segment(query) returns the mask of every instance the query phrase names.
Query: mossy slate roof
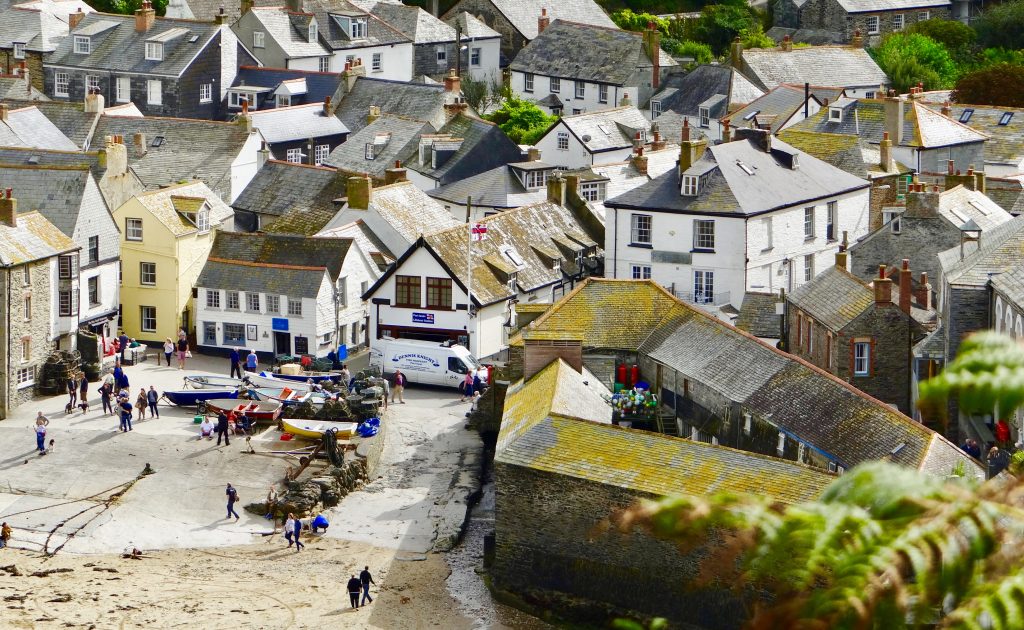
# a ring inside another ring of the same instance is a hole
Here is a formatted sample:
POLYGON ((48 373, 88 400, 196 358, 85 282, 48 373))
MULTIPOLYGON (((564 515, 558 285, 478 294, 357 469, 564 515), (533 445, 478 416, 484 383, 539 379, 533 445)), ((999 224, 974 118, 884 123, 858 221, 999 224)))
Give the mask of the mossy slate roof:
POLYGON ((780 301, 779 296, 772 293, 746 292, 735 324, 737 328, 758 337, 780 339, 780 316, 776 314, 776 303, 780 301))
POLYGON ((654 282, 588 278, 546 313, 522 329, 514 342, 570 339, 583 341, 584 347, 635 351, 678 371, 681 375, 712 390, 787 434, 847 468, 865 461, 884 460, 940 476, 948 475, 953 461, 963 460, 970 469, 980 472, 976 464, 943 437, 838 378, 798 358, 781 351, 692 306, 683 303, 654 282))
POLYGON ((17 215, 17 226, 13 227, 0 223, 0 266, 14 266, 55 256, 64 253, 80 249, 71 239, 60 232, 40 213, 35 211, 17 215))
POLYGON ((593 417, 598 405, 608 406, 583 384, 584 377, 563 361, 556 360, 528 380, 514 384, 507 394, 495 460, 499 463, 582 479, 657 496, 683 495, 698 496, 719 492, 745 492, 765 495, 787 503, 809 501, 819 496, 834 477, 793 462, 655 433, 624 428, 601 422, 593 417))
POLYGON ((796 289, 789 296, 789 301, 834 332, 838 332, 862 313, 874 302, 874 290, 863 281, 847 271, 833 265, 796 289))

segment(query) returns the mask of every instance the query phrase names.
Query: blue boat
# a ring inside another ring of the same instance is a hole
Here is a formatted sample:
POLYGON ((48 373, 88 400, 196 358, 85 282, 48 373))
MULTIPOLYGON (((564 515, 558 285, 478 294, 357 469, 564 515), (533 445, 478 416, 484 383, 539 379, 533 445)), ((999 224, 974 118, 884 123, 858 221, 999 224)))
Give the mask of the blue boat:
POLYGON ((238 389, 186 389, 188 390, 168 391, 163 391, 163 397, 175 405, 182 406, 192 406, 197 405, 201 401, 216 399, 236 399, 238 396, 238 389))

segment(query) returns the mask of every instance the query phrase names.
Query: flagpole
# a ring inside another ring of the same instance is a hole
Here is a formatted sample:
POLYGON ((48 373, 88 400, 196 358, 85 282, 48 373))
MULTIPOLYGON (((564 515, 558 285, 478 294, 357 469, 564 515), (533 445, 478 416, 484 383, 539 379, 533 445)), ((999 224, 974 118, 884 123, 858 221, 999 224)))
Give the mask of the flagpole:
MULTIPOLYGON (((472 295, 471 291, 472 281, 472 264, 473 242, 473 229, 474 225, 469 208, 471 207, 471 196, 467 196, 467 216, 468 238, 469 236, 467 255, 467 279, 466 283, 467 297, 467 336, 470 335, 470 327, 472 308, 472 295)), ((471 337, 468 349, 472 352, 471 345, 471 337)))

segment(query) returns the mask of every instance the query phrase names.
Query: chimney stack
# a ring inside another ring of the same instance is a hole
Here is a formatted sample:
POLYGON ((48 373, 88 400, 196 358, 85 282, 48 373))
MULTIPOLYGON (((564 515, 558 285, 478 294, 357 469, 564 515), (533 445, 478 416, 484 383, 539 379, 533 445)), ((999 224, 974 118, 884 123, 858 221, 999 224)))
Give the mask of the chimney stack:
POLYGON ((785 52, 792 52, 793 48, 793 43, 789 35, 785 35, 781 43, 781 50, 785 52))
POLYGON ((628 92, 624 92, 622 98, 620 99, 619 106, 622 107, 628 107, 633 106, 628 92))
POLYGON ((254 4, 254 0, 240 0, 240 15, 243 16, 253 9, 254 4))
POLYGON ((931 309, 932 299, 932 288, 929 282, 927 272, 922 272, 920 275, 919 285, 916 294, 917 301, 920 307, 926 309, 931 309))
POLYGON ((636 152, 632 159, 634 167, 643 175, 648 175, 648 157, 643 153, 644 149, 642 145, 636 149, 636 152))
POLYGON ((135 15, 135 31, 142 33, 147 32, 151 29, 155 22, 156 13, 152 6, 150 0, 144 0, 140 9, 136 10, 135 15))
POLYGON ((330 117, 334 115, 334 110, 330 96, 325 96, 323 108, 323 115, 326 117, 330 117))
POLYGON ((647 28, 643 34, 643 42, 645 50, 652 63, 652 87, 655 91, 659 88, 660 82, 660 33, 653 21, 648 23, 647 28))
POLYGON ((909 259, 903 259, 900 271, 899 282, 899 303, 900 309, 904 311, 907 315, 911 315, 912 277, 912 273, 909 266, 909 259))
POLYGON ((369 108, 367 116, 367 125, 371 124, 381 117, 381 112, 380 107, 372 105, 369 108))
POLYGON ((651 147, 651 151, 658 151, 664 149, 666 145, 665 141, 661 137, 660 128, 657 122, 653 122, 651 128, 652 138, 651 147))
POLYGON ((289 12, 296 13, 302 13, 303 11, 302 0, 286 0, 286 7, 289 12))
POLYGON ((843 236, 843 241, 840 245, 835 257, 835 266, 840 269, 847 271, 848 269, 847 234, 845 230, 843 236))
POLYGON ((105 106, 105 100, 102 94, 98 93, 90 93, 85 96, 84 111, 87 113, 95 113, 102 114, 105 106))
POLYGON ((952 114, 950 101, 946 100, 943 105, 941 111, 942 115, 948 117, 952 114))
POLYGON ((9 105, 6 103, 0 103, 0 121, 7 122, 9 118, 9 105))
POLYGON ((879 273, 877 278, 873 280, 875 299, 876 304, 890 304, 892 301, 892 281, 886 277, 886 266, 883 264, 879 266, 879 273))
POLYGON ((451 69, 445 77, 444 80, 444 88, 446 93, 453 94, 461 94, 461 77, 456 73, 455 69, 451 69))
POLYGON ((372 181, 370 176, 359 176, 349 177, 347 181, 347 195, 348 207, 352 209, 367 210, 372 198, 372 181))
POLYGON ((730 48, 730 61, 733 68, 742 71, 742 59, 743 45, 740 38, 736 36, 733 41, 730 48))
POLYGON ((237 123, 245 128, 249 132, 253 132, 253 120, 249 110, 250 105, 247 99, 242 99, 241 104, 242 110, 236 120, 237 123))
POLYGON ((731 141, 730 123, 728 119, 722 120, 722 132, 721 143, 727 143, 731 141))
POLYGON ((143 157, 147 153, 146 138, 145 133, 135 133, 133 136, 133 143, 135 150, 136 157, 139 158, 143 157))
POLYGON ((534 147, 529 147, 527 154, 528 155, 527 162, 536 162, 541 160, 541 152, 538 148, 534 147))
POLYGON ((883 134, 883 138, 879 145, 880 153, 880 169, 885 172, 892 172, 895 170, 895 166, 892 155, 892 142, 889 137, 889 132, 885 131, 883 134))
POLYGON ((0 223, 12 227, 17 227, 17 201, 12 194, 12 188, 8 187, 3 195, 0 195, 0 223))
POLYGON ((854 48, 864 48, 864 40, 862 35, 859 30, 855 30, 855 31, 851 39, 850 46, 854 48))
POLYGON ((79 7, 77 12, 69 14, 69 30, 73 31, 79 24, 85 16, 85 15, 81 7, 79 7))
POLYGON ((548 27, 550 23, 550 19, 547 15, 546 8, 542 8, 541 13, 538 19, 538 35, 542 33, 548 27))
POLYGON ((386 169, 385 174, 385 185, 407 181, 407 170, 402 166, 400 161, 396 160, 393 168, 386 169))
POLYGON ((123 143, 123 138, 119 135, 107 136, 104 150, 101 153, 101 158, 106 163, 102 165, 105 171, 105 177, 122 176, 128 174, 128 162, 127 149, 123 143))
POLYGON ((215 23, 219 25, 224 25, 228 24, 229 16, 225 12, 224 6, 221 6, 218 13, 215 16, 215 23))
POLYGON ((681 136, 679 166, 679 174, 680 176, 702 157, 707 147, 708 143, 707 139, 703 137, 697 140, 692 140, 691 135, 692 131, 688 122, 688 118, 684 118, 681 136))
POLYGON ((549 178, 547 184, 547 200, 561 206, 565 206, 566 196, 566 179, 559 174, 549 178))
POLYGON ((890 89, 889 95, 884 98, 883 105, 885 123, 884 130, 888 132, 890 138, 896 146, 903 145, 904 121, 903 100, 890 89))

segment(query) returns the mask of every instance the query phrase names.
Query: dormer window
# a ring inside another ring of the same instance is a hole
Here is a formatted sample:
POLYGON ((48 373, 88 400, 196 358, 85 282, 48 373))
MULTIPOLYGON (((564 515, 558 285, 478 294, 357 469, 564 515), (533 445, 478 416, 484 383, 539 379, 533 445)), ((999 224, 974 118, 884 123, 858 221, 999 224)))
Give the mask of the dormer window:
POLYGON ((150 60, 159 61, 163 60, 163 44, 160 42, 146 42, 145 49, 145 59, 150 60))
POLYGON ((843 112, 842 108, 838 107, 829 107, 829 122, 842 122, 843 118, 843 112))
POLYGON ((683 175, 683 190, 682 194, 685 196, 697 196, 698 192, 698 177, 693 175, 683 175))
POLYGON ((710 118, 709 109, 706 107, 699 107, 699 121, 700 127, 704 128, 708 128, 710 125, 710 118))
POLYGON ((204 204, 197 214, 196 224, 198 229, 201 233, 210 231, 210 213, 209 206, 204 203, 204 204))
POLYGON ((89 54, 91 51, 91 41, 90 37, 84 36, 74 36, 74 52, 77 54, 89 54))
POLYGON ((366 37, 366 19, 352 19, 350 23, 350 37, 354 39, 366 37))
POLYGON ((543 187, 546 185, 547 171, 540 170, 542 171, 530 171, 525 174, 525 186, 529 189, 538 189, 543 187))
POLYGON ((318 26, 316 21, 312 20, 308 27, 308 42, 313 43, 317 42, 318 34, 318 26))

